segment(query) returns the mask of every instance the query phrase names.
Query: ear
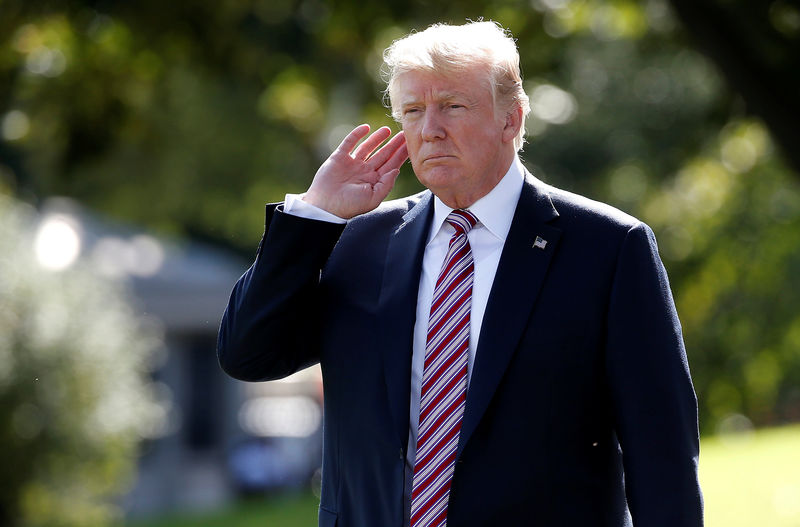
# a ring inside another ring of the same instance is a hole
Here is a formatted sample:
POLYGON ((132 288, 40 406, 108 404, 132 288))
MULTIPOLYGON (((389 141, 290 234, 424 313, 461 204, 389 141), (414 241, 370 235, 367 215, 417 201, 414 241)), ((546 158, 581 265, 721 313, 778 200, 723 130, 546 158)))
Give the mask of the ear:
POLYGON ((507 113, 505 119, 505 124, 502 137, 504 142, 511 142, 516 138, 522 125, 523 115, 523 110, 519 104, 515 104, 507 113))

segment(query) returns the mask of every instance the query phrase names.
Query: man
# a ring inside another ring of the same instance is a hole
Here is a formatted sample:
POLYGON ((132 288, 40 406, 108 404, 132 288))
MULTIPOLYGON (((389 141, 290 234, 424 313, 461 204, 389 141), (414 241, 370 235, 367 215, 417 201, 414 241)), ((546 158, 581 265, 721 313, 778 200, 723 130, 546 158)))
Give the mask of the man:
POLYGON ((384 56, 389 69, 388 97, 403 131, 378 148, 392 133, 385 127, 368 136, 369 126, 357 126, 321 166, 307 192, 267 208, 266 230, 255 262, 236 285, 220 329, 218 354, 223 369, 236 378, 253 381, 276 379, 321 362, 325 393, 321 526, 624 526, 702 526, 702 500, 697 478, 698 442, 696 404, 676 312, 651 230, 641 222, 610 207, 545 185, 527 172, 518 159, 529 102, 522 88, 516 47, 512 39, 491 21, 457 26, 437 25, 393 43, 384 56), (427 192, 382 204, 407 156, 427 192))

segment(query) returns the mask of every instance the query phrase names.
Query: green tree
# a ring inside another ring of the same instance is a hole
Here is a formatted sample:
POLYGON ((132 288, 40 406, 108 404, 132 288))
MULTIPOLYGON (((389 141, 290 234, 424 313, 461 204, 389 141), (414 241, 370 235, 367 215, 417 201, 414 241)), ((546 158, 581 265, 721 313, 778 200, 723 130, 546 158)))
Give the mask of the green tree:
POLYGON ((54 271, 43 268, 32 247, 35 223, 34 211, 0 193, 0 449, 4 454, 0 469, 0 524, 12 527, 106 525, 121 513, 113 503, 132 478, 137 444, 157 426, 160 411, 146 377, 148 361, 159 345, 159 333, 139 320, 123 300, 119 288, 99 279, 86 269, 54 271))
MULTIPOLYGON (((518 38, 526 87, 534 104, 523 161, 546 181, 616 205, 654 225, 681 313, 701 408, 701 424, 707 432, 732 413, 744 413, 759 425, 799 418, 800 350, 796 317, 800 304, 794 285, 800 263, 792 250, 798 213, 796 158, 797 54, 800 15, 793 1, 773 0, 765 3, 664 0, 467 0, 456 3, 397 0, 367 3, 350 0, 193 0, 181 3, 2 0, 0 10, 0 184, 31 203, 53 194, 67 194, 104 213, 160 229, 207 239, 250 254, 261 233, 263 203, 306 188, 318 164, 351 127, 362 122, 394 125, 381 103, 380 53, 394 38, 437 21, 460 22, 481 17, 498 21, 518 38)), ((407 166, 393 194, 406 194, 420 188, 407 166)))
POLYGON ((800 4, 795 0, 772 0, 765 2, 702 0, 669 0, 676 14, 696 45, 717 65, 729 84, 742 98, 748 111, 766 123, 789 164, 800 174, 800 134, 797 130, 795 117, 800 114, 800 4))

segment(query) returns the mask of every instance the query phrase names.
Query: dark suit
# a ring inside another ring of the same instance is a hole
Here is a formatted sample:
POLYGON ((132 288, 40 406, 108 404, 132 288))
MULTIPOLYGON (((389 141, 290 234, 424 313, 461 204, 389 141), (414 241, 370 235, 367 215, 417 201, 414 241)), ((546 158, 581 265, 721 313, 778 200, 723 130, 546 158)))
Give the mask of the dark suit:
MULTIPOLYGON (((528 174, 505 245, 487 305, 468 394, 448 512, 448 526, 628 526, 630 510, 635 526, 702 526, 702 500, 697 480, 698 434, 696 404, 676 312, 652 232, 646 225, 612 208, 547 186, 528 174), (537 236, 546 241, 545 248, 533 247, 537 236)), ((432 194, 425 192, 411 198, 389 202, 343 226, 297 218, 268 206, 266 231, 255 263, 234 288, 219 334, 219 358, 224 370, 236 378, 253 381, 279 378, 319 361, 323 372, 325 395, 321 526, 400 527, 403 516, 404 457, 408 438, 412 334, 423 250, 432 217, 432 194)))

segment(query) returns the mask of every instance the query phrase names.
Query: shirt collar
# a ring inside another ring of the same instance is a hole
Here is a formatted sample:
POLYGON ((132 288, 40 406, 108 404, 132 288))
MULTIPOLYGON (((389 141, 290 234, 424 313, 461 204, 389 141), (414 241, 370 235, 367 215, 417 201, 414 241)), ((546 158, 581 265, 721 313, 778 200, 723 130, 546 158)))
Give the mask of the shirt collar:
MULTIPOLYGON (((510 229, 510 228, 525 178, 525 170, 518 156, 515 156, 507 172, 491 191, 468 208, 479 220, 478 227, 482 225, 493 235, 504 242, 510 229)), ((443 226, 448 215, 454 210, 443 203, 438 197, 434 197, 434 216, 427 242, 430 243, 443 226)))

